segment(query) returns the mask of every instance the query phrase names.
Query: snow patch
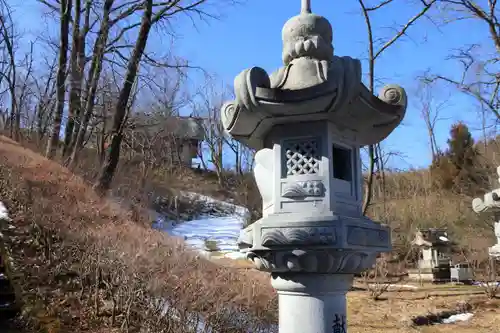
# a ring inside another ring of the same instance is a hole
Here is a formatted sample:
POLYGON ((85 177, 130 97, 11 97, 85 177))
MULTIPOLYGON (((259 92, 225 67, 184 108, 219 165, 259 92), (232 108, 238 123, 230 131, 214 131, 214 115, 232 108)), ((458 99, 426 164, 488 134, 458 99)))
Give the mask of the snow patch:
POLYGON ((224 257, 227 258, 237 260, 243 260, 247 259, 246 254, 238 251, 239 252, 229 252, 224 254, 224 257))
POLYGON ((471 313, 461 313, 459 314, 451 315, 451 316, 442 320, 442 323, 445 324, 452 324, 457 322, 461 322, 470 320, 473 316, 473 314, 471 313))
MULTIPOLYGON (((418 287, 413 285, 397 284, 391 284, 388 286, 388 290, 417 290, 420 288, 418 287)), ((369 284, 369 287, 374 287, 377 285, 373 284, 369 284)))
POLYGON ((244 207, 202 195, 190 192, 181 192, 181 195, 191 200, 201 202, 208 207, 214 207, 218 215, 203 215, 188 221, 175 221, 169 220, 162 216, 158 215, 154 224, 155 228, 166 232, 173 236, 179 237, 183 239, 187 245, 199 251, 203 251, 205 247, 205 241, 208 240, 216 241, 219 252, 224 253, 225 257, 236 259, 244 258, 244 255, 240 254, 238 250, 237 242, 240 232, 250 215, 249 211, 244 207), (220 214, 225 216, 217 216, 220 214))
POLYGON ((473 285, 477 285, 483 287, 495 287, 500 288, 500 282, 474 282, 473 285))
POLYGON ((0 220, 11 221, 10 217, 9 216, 8 211, 3 202, 0 202, 0 220))

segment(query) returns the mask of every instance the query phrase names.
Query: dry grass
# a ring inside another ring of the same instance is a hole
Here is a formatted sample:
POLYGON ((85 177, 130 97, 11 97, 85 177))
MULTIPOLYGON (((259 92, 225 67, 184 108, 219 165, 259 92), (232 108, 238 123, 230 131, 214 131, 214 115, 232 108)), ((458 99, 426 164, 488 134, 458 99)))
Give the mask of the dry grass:
POLYGON ((349 332, 356 333, 407 333, 411 332, 434 333, 445 333, 454 332, 458 329, 462 332, 497 333, 500 322, 500 312, 498 308, 500 304, 498 300, 488 302, 482 297, 466 295, 450 296, 435 296, 425 297, 429 294, 425 292, 394 292, 388 293, 388 299, 383 301, 375 301, 368 298, 366 294, 355 292, 348 294, 349 326, 349 332), (412 327, 408 324, 413 316, 453 309, 459 303, 466 301, 473 305, 474 317, 469 321, 456 324, 412 327))
MULTIPOLYGON (((24 287, 25 297, 33 307, 41 301, 44 316, 58 310, 50 307, 61 302, 65 295, 29 293, 35 286, 52 285, 56 276, 76 275, 81 289, 88 293, 88 302, 96 302, 94 316, 99 317, 99 309, 106 300, 114 301, 122 307, 116 311, 123 314, 127 310, 130 315, 120 320, 113 318, 114 323, 106 323, 111 326, 122 326, 125 320, 129 326, 145 324, 148 307, 146 303, 156 297, 167 299, 182 315, 202 314, 207 325, 215 327, 234 327, 224 332, 240 332, 232 315, 237 312, 247 313, 249 322, 240 324, 255 325, 255 330, 275 320, 276 306, 271 285, 259 283, 234 269, 225 268, 201 259, 188 251, 179 242, 136 221, 114 203, 99 199, 86 185, 84 181, 57 164, 46 159, 8 139, 1 138, 0 146, 1 166, 1 200, 5 202, 19 230, 23 231, 17 238, 38 238, 39 248, 34 248, 31 255, 17 252, 19 264, 27 274, 21 281, 24 287), (43 267, 43 274, 32 265, 35 260, 38 267, 43 267), (126 308, 132 303, 132 298, 135 309, 126 308)), ((65 323, 59 323, 61 332, 78 329, 80 321, 66 319, 65 323)), ((86 305, 82 302, 73 300, 75 311, 86 305)), ((17 250, 21 250, 27 244, 17 244, 17 250)), ((164 332, 180 332, 177 325, 174 330, 164 332)))
MULTIPOLYGON (((369 211, 368 215, 375 220, 386 223, 391 226, 392 232, 394 254, 401 259, 409 252, 416 228, 446 228, 452 241, 457 243, 455 250, 455 260, 462 261, 466 258, 485 261, 487 257, 483 249, 494 244, 494 236, 491 218, 487 216, 481 216, 473 212, 471 205, 472 197, 457 194, 435 188, 432 184, 431 177, 427 169, 407 172, 391 173, 387 175, 383 185, 380 180, 375 184, 374 195, 374 202, 369 211), (382 189, 385 183, 385 190, 382 189)), ((495 174, 491 175, 493 186, 497 186, 495 174)), ((488 192, 491 189, 483 189, 488 192)))

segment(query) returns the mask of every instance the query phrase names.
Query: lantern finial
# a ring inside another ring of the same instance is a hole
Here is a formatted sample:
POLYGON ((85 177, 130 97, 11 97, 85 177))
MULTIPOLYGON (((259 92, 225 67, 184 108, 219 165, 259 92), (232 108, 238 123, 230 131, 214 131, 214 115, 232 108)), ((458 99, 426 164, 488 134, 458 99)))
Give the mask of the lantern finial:
POLYGON ((312 13, 311 8, 311 1, 309 0, 302 0, 301 5, 301 13, 305 14, 308 13, 312 13))

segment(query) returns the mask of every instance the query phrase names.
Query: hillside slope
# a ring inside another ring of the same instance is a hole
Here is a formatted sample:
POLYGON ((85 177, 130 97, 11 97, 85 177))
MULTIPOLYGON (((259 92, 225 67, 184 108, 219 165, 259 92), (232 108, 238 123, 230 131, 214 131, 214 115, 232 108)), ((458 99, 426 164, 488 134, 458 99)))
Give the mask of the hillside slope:
MULTIPOLYGON (((388 173, 385 179, 385 192, 380 188, 381 184, 376 184, 374 191, 374 204, 370 207, 368 215, 375 220, 386 223, 391 227, 392 231, 394 252, 402 259, 411 249, 411 244, 417 228, 447 228, 451 241, 455 243, 455 260, 484 261, 487 257, 487 247, 494 244, 493 220, 491 215, 477 215, 472 209, 472 197, 457 194, 452 192, 439 189, 433 186, 431 176, 428 170, 419 170, 407 172, 388 173), (385 193, 385 197, 381 194, 385 193)), ((496 182, 496 175, 492 174, 492 180, 496 182)), ((498 186, 496 183, 491 186, 498 186)))
POLYGON ((163 332, 183 332, 195 322, 206 327, 232 327, 232 332, 246 331, 253 326, 252 331, 257 331, 275 321, 276 307, 274 294, 265 275, 222 267, 198 258, 179 241, 151 228, 146 221, 138 221, 137 215, 123 210, 119 205, 97 197, 84 181, 56 163, 48 160, 4 137, 0 137, 0 199, 8 209, 17 235, 10 238, 7 245, 11 251, 16 285, 20 288, 25 310, 32 318, 32 324, 60 332, 98 331, 104 328, 133 327, 162 327, 163 332), (166 310, 168 314, 158 319, 160 314, 166 310))

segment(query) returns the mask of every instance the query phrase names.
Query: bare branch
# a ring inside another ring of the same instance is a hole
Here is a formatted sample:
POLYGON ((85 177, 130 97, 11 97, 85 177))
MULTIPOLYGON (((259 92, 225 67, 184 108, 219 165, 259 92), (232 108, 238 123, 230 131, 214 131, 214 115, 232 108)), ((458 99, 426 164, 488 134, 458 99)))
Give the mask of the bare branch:
POLYGON ((399 32, 388 41, 374 54, 374 59, 378 58, 385 50, 393 44, 400 38, 405 35, 407 31, 416 21, 427 13, 432 6, 437 0, 431 0, 431 1, 427 3, 423 1, 424 7, 421 11, 411 18, 403 27, 399 32))
MULTIPOLYGON (((388 48, 403 36, 406 35, 407 30, 420 18, 425 15, 430 8, 438 0, 432 0, 428 2, 421 0, 423 7, 420 12, 413 17, 389 40, 377 51, 375 51, 374 40, 374 35, 370 15, 370 13, 382 8, 391 3, 393 1, 382 1, 379 5, 370 8, 366 6, 364 0, 358 0, 362 13, 364 17, 368 36, 368 51, 369 55, 368 59, 369 69, 369 89, 372 94, 374 93, 375 71, 375 63, 377 58, 388 48)), ((363 207, 363 214, 366 214, 371 202, 373 191, 373 184, 376 165, 382 174, 382 181, 384 181, 384 160, 381 159, 382 151, 380 144, 376 145, 371 145, 368 147, 369 163, 367 184, 365 188, 365 191, 363 207)))
MULTIPOLYGON (((392 2, 394 0, 385 0, 383 1, 377 5, 372 7, 368 7, 364 9, 368 12, 373 11, 374 11, 383 7, 388 4, 392 2)), ((363 5, 364 7, 364 4, 363 5)))

